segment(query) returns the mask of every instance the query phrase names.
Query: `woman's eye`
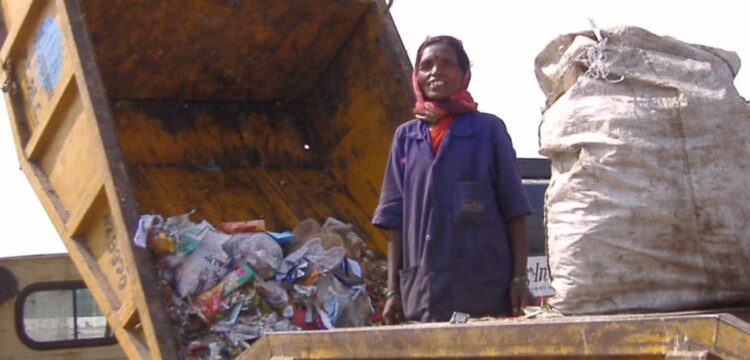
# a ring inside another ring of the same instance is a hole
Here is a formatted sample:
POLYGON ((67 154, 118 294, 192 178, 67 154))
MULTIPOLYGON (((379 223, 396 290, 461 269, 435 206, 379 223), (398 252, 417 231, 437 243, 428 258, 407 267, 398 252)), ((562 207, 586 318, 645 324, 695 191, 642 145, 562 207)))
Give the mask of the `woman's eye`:
POLYGON ((442 65, 446 67, 457 67, 457 63, 455 61, 451 60, 445 60, 442 65))

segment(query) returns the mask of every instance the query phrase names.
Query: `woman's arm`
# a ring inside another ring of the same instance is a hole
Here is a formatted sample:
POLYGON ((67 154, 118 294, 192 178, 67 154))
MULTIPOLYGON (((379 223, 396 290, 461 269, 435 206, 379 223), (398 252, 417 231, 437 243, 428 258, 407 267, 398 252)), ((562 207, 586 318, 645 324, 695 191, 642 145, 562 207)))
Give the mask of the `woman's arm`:
POLYGON ((513 268, 512 269, 512 279, 509 290, 512 314, 516 316, 523 314, 523 308, 532 303, 531 295, 527 286, 527 270, 528 248, 526 221, 526 215, 519 215, 507 221, 508 239, 511 247, 513 268))
POLYGON ((388 325, 397 324, 403 321, 403 310, 401 301, 399 272, 402 268, 402 248, 403 236, 401 230, 388 230, 388 286, 386 292, 387 299, 384 307, 383 314, 384 322, 388 325))
POLYGON ((400 285, 399 271, 402 269, 402 234, 401 230, 388 230, 388 237, 388 289, 399 291, 400 285))

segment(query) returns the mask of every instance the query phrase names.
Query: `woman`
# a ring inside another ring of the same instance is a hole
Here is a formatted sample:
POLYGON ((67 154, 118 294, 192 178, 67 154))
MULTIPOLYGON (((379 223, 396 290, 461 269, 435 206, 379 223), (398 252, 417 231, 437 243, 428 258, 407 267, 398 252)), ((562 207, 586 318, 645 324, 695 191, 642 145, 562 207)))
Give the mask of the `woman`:
POLYGON ((380 200, 372 222, 376 226, 387 229, 389 242, 388 257, 389 262, 387 299, 383 313, 386 324, 395 324, 404 320, 419 321, 447 321, 454 312, 465 312, 475 317, 519 315, 528 295, 526 268, 527 247, 525 218, 530 212, 517 168, 514 149, 503 122, 494 115, 478 112, 476 104, 467 90, 471 76, 469 60, 460 41, 447 35, 427 39, 419 48, 412 79, 416 102, 414 110, 416 118, 401 125, 396 131, 387 164, 380 200))

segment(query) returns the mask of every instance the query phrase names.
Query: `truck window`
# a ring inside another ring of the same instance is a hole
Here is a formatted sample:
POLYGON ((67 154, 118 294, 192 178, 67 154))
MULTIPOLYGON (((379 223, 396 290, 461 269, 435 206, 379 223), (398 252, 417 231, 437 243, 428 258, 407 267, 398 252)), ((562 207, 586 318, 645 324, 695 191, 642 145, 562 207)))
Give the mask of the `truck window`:
POLYGON ((546 256, 546 249, 545 245, 546 239, 544 219, 544 208, 545 192, 548 186, 551 175, 550 163, 549 159, 543 158, 521 158, 517 161, 522 175, 524 188, 531 207, 532 213, 527 219, 527 230, 529 245, 529 256, 546 256))
POLYGON ((45 350, 76 347, 110 345, 116 342, 103 314, 99 309, 89 291, 82 281, 65 281, 62 282, 34 283, 24 288, 19 295, 16 304, 15 313, 17 334, 23 343, 32 349, 45 350))
POLYGON ((544 217, 544 208, 545 192, 549 184, 551 173, 549 160, 542 158, 521 158, 519 162, 519 168, 522 174, 524 187, 532 212, 526 220, 529 250, 528 248, 527 272, 529 280, 529 288, 537 301, 537 305, 542 304, 546 298, 554 295, 554 290, 551 286, 546 247, 546 239, 544 217))
POLYGON ((542 179, 524 179, 523 184, 533 213, 527 219, 527 231, 529 246, 529 256, 546 256, 546 251, 545 242, 546 240, 544 218, 544 195, 550 180, 542 179))

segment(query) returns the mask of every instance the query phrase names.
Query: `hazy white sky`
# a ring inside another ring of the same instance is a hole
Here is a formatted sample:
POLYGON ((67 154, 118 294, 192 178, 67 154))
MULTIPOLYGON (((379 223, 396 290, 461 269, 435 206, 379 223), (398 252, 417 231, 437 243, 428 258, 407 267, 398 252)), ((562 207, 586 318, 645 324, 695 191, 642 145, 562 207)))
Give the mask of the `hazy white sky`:
MULTIPOLYGON (((508 2, 492 0, 395 0, 391 11, 409 56, 413 58, 418 46, 427 35, 450 34, 462 39, 473 65, 473 79, 469 89, 483 111, 494 113, 505 120, 520 157, 537 157, 537 128, 541 115, 539 110, 544 102, 543 93, 539 90, 534 74, 534 59, 544 46, 559 35, 589 29, 588 18, 593 18, 601 28, 624 25, 638 26, 659 35, 670 36, 686 42, 712 46, 736 52, 744 61, 750 59, 750 26, 745 12, 740 9, 741 2, 725 0, 701 1, 651 0, 607 1, 571 0, 565 1, 520 1, 508 2)), ((64 247, 19 167, 9 123, 3 102, 0 106, 0 168, 4 177, 0 191, 0 223, 3 229, 0 244, 0 257, 31 254, 65 252, 64 247)), ((741 69, 735 82, 740 94, 750 97, 750 70, 741 69)))

